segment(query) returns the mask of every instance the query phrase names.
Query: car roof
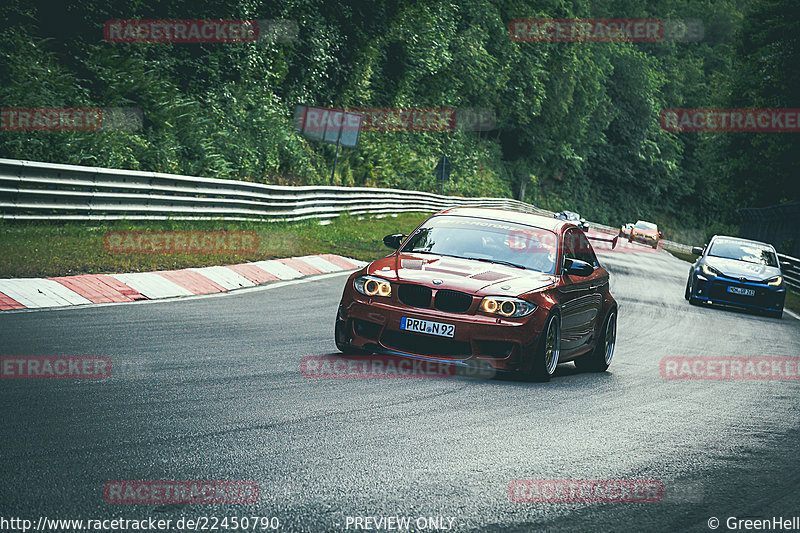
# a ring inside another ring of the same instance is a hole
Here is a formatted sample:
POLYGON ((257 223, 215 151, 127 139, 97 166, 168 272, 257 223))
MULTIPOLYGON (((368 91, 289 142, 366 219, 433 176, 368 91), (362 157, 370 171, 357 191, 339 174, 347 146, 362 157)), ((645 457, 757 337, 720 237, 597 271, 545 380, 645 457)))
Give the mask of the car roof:
POLYGON ((515 211, 502 209, 473 207, 457 207, 446 209, 440 212, 436 215, 449 214, 447 215, 467 216, 492 219, 521 224, 557 232, 565 226, 575 226, 570 222, 551 217, 548 217, 515 211))
POLYGON ((770 248, 774 251, 774 246, 769 243, 732 236, 722 235, 714 235, 710 242, 712 242, 718 238, 732 240, 741 242, 746 243, 758 245, 770 248))

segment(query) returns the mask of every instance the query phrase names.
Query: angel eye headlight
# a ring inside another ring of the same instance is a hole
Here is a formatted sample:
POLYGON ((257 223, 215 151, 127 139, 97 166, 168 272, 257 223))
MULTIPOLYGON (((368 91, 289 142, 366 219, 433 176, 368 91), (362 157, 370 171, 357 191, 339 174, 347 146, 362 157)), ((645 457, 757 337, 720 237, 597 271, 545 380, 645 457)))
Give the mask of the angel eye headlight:
POLYGON ((521 299, 508 297, 486 297, 481 301, 480 310, 486 313, 499 315, 512 318, 523 317, 530 314, 536 309, 536 305, 521 299))
POLYGON ((484 298, 481 304, 480 309, 488 313, 495 313, 498 308, 498 302, 491 298, 484 298))
POLYGON ((715 276, 719 275, 719 272, 715 269, 707 264, 704 263, 702 266, 702 272, 707 275, 710 276, 715 276))
POLYGON ((377 277, 369 276, 360 276, 354 280, 354 287, 358 292, 367 296, 378 296, 387 297, 391 296, 391 284, 386 280, 377 277))
POLYGON ((513 301, 507 300, 501 303, 498 310, 498 313, 504 316, 511 316, 515 313, 516 309, 516 305, 513 301))
POLYGON ((783 278, 782 276, 778 276, 767 281, 768 285, 773 286, 780 286, 783 282, 783 278))

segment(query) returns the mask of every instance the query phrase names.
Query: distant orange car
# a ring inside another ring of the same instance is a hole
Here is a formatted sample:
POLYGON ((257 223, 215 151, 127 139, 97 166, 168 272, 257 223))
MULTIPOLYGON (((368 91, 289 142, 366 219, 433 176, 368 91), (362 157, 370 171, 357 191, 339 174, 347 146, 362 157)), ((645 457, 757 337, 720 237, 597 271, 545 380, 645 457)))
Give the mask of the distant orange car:
POLYGON ((663 235, 658 229, 656 224, 639 220, 631 230, 628 240, 630 242, 637 242, 645 244, 654 248, 658 248, 658 245, 663 235))

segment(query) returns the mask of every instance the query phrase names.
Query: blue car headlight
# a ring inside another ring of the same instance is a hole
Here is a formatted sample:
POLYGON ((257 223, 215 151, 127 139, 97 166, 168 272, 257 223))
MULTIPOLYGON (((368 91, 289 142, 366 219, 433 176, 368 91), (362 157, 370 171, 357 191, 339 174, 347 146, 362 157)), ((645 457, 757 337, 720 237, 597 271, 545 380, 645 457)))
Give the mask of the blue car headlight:
POLYGON ((721 275, 721 273, 717 270, 707 264, 704 263, 701 268, 702 272, 706 275, 708 276, 715 277, 721 275))
POLYGON ((781 276, 777 276, 766 281, 769 286, 777 287, 781 286, 783 283, 783 277, 781 276))

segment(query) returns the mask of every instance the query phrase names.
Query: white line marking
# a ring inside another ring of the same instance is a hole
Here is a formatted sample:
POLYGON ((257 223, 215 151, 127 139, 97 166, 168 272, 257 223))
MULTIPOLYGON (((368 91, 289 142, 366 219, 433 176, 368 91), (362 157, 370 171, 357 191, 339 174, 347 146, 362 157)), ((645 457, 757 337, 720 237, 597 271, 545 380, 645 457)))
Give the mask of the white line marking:
POLYGON ((0 279, 0 292, 29 308, 57 307, 84 304, 89 304, 90 300, 84 297, 55 281, 41 278, 20 278, 16 279, 0 279))
POLYGON ((235 290, 244 287, 254 287, 256 284, 234 271, 224 266, 212 266, 193 268, 186 269, 197 273, 228 290, 235 290))
POLYGON ((144 272, 140 273, 111 274, 114 278, 137 291, 148 298, 154 299, 181 296, 189 296, 193 294, 191 291, 161 276, 156 272, 144 272))
POLYGON ((303 277, 303 274, 291 268, 276 260, 270 260, 266 261, 260 261, 250 264, 253 264, 282 280, 298 278, 303 277))
POLYGON ((784 309, 784 313, 788 314, 794 318, 798 320, 800 320, 800 315, 799 315, 791 310, 788 309, 784 309))

